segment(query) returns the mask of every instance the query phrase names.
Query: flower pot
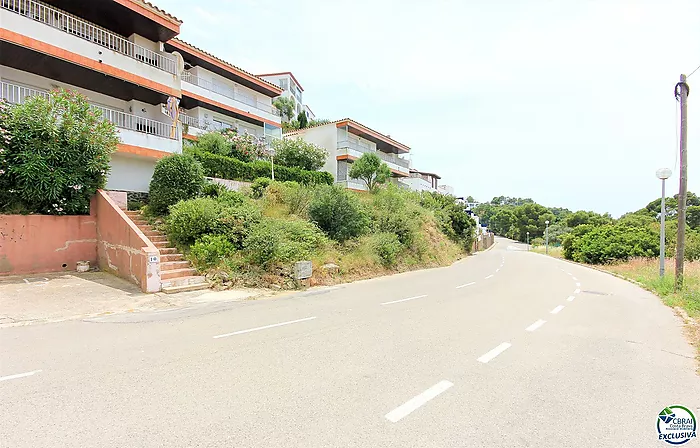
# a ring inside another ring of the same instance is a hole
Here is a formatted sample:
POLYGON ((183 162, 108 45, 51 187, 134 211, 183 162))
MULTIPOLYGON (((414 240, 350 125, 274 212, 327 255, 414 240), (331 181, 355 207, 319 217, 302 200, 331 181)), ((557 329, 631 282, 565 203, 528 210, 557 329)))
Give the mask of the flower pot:
POLYGON ((76 268, 77 272, 85 272, 89 271, 90 267, 90 265, 89 261, 78 261, 77 264, 76 268))

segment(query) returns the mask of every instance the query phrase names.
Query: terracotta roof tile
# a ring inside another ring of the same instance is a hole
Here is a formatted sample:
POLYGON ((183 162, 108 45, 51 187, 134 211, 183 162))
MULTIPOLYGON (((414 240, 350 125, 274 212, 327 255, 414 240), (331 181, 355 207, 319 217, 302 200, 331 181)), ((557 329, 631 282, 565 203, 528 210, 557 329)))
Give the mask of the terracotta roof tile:
POLYGON ((145 0, 131 0, 137 3, 140 3, 145 6, 152 9, 168 18, 181 24, 183 23, 182 21, 173 15, 170 14, 164 10, 149 2, 145 0))
POLYGON ((349 122, 361 127, 368 129, 370 131, 380 135, 385 139, 400 148, 407 148, 407 153, 411 148, 399 142, 388 136, 366 126, 350 118, 344 118, 342 119, 334 120, 329 123, 314 125, 316 126, 310 126, 304 129, 300 130, 293 131, 283 134, 283 136, 289 136, 296 135, 308 129, 313 128, 330 124, 336 124, 342 122, 349 122))

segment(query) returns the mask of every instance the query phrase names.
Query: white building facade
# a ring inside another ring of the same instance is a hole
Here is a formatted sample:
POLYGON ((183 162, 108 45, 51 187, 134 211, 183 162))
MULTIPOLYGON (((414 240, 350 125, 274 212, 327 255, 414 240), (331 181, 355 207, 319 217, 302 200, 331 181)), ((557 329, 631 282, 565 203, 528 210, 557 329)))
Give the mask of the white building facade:
POLYGON ((365 153, 373 153, 379 156, 388 166, 392 173, 392 181, 398 184, 399 179, 405 179, 409 177, 409 160, 404 158, 410 151, 409 147, 389 137, 371 129, 351 119, 343 119, 326 124, 303 129, 284 134, 284 138, 299 138, 322 147, 329 153, 323 170, 333 174, 336 183, 350 189, 366 191, 366 186, 360 179, 353 179, 348 176, 351 164, 365 153))
POLYGON ((304 89, 295 77, 292 72, 281 72, 277 73, 273 73, 257 75, 261 78, 280 87, 284 91, 280 96, 291 99, 294 103, 295 114, 297 115, 304 111, 306 112, 306 115, 309 120, 315 119, 315 115, 311 109, 304 103, 303 98, 304 89))

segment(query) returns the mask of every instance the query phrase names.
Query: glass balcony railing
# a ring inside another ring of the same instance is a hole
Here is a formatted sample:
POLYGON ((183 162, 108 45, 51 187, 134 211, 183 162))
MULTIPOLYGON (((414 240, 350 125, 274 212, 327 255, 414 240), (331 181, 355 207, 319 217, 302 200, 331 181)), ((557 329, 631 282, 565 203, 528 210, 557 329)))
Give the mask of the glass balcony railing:
POLYGON ((0 0, 0 8, 5 9, 60 30, 68 34, 78 37, 132 58, 172 74, 177 74, 176 60, 172 58, 136 44, 119 35, 77 17, 43 3, 33 0, 0 0))
POLYGON ((366 153, 376 153, 383 161, 397 165, 405 168, 409 168, 410 162, 407 160, 394 155, 390 154, 380 151, 374 151, 371 147, 364 145, 359 142, 352 140, 343 140, 338 142, 338 149, 348 148, 359 152, 366 153))
POLYGON ((240 102, 262 111, 278 116, 280 115, 279 111, 274 107, 256 100, 254 97, 236 91, 232 88, 218 84, 213 82, 196 76, 187 72, 183 72, 181 75, 183 81, 196 85, 202 88, 240 102))
MULTIPOLYGON (((173 131, 171 124, 162 122, 147 118, 137 116, 99 105, 91 104, 92 109, 100 111, 105 119, 113 123, 116 127, 166 138, 177 139, 177 133, 173 131)), ((49 97, 47 91, 5 82, 0 82, 0 97, 12 104, 22 104, 28 97, 35 96, 49 97)))

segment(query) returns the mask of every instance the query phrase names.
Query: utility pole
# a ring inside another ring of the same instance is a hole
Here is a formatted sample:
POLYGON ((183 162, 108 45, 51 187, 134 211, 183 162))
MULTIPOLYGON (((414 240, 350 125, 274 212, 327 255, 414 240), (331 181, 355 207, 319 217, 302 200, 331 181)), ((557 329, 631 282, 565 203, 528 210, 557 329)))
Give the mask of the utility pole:
POLYGON ((678 202, 678 225, 675 276, 675 289, 677 290, 681 288, 683 284, 683 278, 685 243, 686 212, 687 192, 687 100, 689 92, 689 88, 686 82, 686 75, 680 74, 680 82, 676 84, 675 91, 676 98, 680 101, 681 128, 680 131, 680 182, 678 202))

